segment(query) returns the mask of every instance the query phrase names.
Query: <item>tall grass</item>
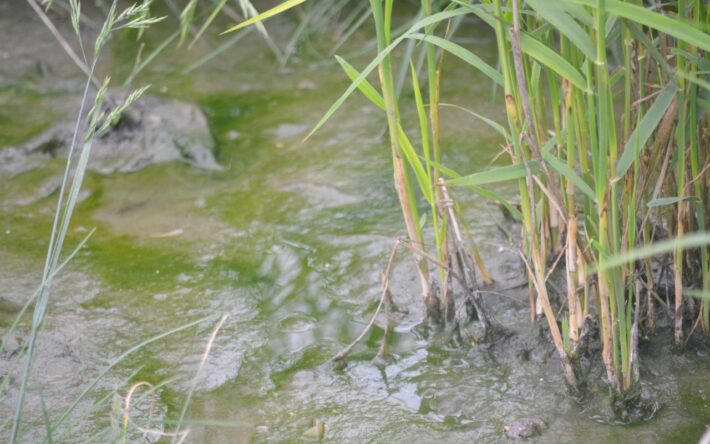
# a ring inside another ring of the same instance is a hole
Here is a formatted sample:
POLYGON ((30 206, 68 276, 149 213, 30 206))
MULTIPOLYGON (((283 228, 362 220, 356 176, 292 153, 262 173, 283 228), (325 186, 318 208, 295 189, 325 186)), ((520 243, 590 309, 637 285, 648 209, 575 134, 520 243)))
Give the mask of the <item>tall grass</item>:
MULTIPOLYGON (((710 46, 710 36, 703 32, 707 8, 698 1, 688 6, 683 1, 667 3, 662 10, 649 10, 639 3, 613 0, 550 2, 538 0, 528 1, 525 9, 516 1, 506 3, 497 0, 480 7, 464 6, 493 27, 498 39, 501 72, 504 78, 510 134, 522 135, 512 140, 511 164, 521 166, 519 175, 527 263, 537 294, 536 305, 543 308, 555 344, 565 364, 567 383, 577 385, 569 366, 579 373, 578 359, 582 337, 588 333, 586 318, 597 315, 602 342, 602 356, 609 385, 620 396, 631 392, 638 380, 638 346, 640 326, 644 321, 640 303, 647 302, 647 315, 654 316, 653 282, 658 278, 651 268, 651 261, 628 261, 609 266, 610 259, 648 245, 663 234, 682 241, 687 231, 703 231, 709 214, 702 203, 706 192, 698 182, 692 189, 688 185, 688 165, 695 171, 694 180, 702 183, 701 168, 707 161, 699 145, 698 87, 705 82, 697 76, 700 53, 710 46), (564 251, 567 293, 561 320, 550 308, 544 281, 548 259, 564 251), (620 60, 609 61, 608 51, 620 46, 620 60), (597 268, 596 280, 588 271, 597 268), (546 78, 546 88, 540 87, 542 78, 546 78), (697 202, 693 213, 687 207, 697 202), (676 179, 668 174, 674 168, 676 179), (556 330, 562 325, 561 338, 556 330)), ((688 251, 677 242, 673 252, 674 334, 677 345, 682 345, 686 327, 682 319, 687 312, 694 319, 699 315, 684 295, 684 281, 707 286, 707 233, 696 238, 695 249, 688 251), (700 272, 688 270, 683 264, 690 258, 700 258, 700 272)), ((472 176, 458 180, 459 185, 476 179, 472 176)), ((645 318, 646 325, 653 325, 654 318, 645 318)))
MULTIPOLYGON (((86 50, 80 45, 85 65, 90 66, 74 130, 74 135, 69 148, 68 159, 60 190, 42 279, 33 314, 31 329, 28 341, 25 366, 21 379, 19 395, 11 435, 12 442, 16 442, 19 438, 28 381, 33 367, 39 333, 45 321, 52 281, 57 270, 62 249, 86 170, 94 138, 106 132, 128 106, 142 95, 145 89, 139 89, 130 94, 124 103, 107 112, 103 110, 104 100, 109 81, 104 81, 94 98, 92 108, 84 115, 84 110, 87 104, 96 66, 101 52, 113 31, 122 27, 140 28, 156 21, 145 17, 149 2, 132 6, 120 13, 116 11, 116 1, 114 1, 94 45, 91 60, 87 60, 86 50)), ((80 4, 75 0, 70 1, 72 26, 81 43, 80 22, 80 4)))
MULTIPOLYGON (((699 324, 710 335, 710 304, 705 296, 697 303, 690 295, 706 295, 710 288, 708 244, 710 177, 706 117, 710 42, 710 7, 698 0, 675 0, 649 7, 640 0, 490 0, 478 2, 421 0, 419 13, 403 27, 393 27, 395 0, 369 0, 369 11, 356 5, 340 30, 347 37, 371 16, 376 35, 376 55, 362 70, 335 56, 351 83, 312 130, 320 128, 357 89, 383 111, 386 118, 394 184, 427 315, 435 326, 456 329, 476 317, 487 332, 492 325, 478 292, 479 280, 490 280, 477 252, 464 242, 464 228, 448 189, 463 186, 504 204, 521 222, 523 235, 520 250, 530 284, 530 317, 545 317, 548 332, 561 361, 565 382, 576 391, 585 383, 579 357, 587 352, 592 329, 598 329, 606 381, 617 399, 623 401, 635 392, 639 379, 639 343, 641 329, 654 330, 661 292, 672 293, 673 337, 677 346, 682 347, 699 324), (511 162, 508 166, 463 176, 442 164, 440 108, 441 79, 446 57, 457 57, 490 78, 492 86, 503 88, 500 106, 506 110, 506 124, 478 116, 502 135, 511 162), (467 15, 489 26, 497 39, 498 59, 495 68, 449 37, 467 15), (503 181, 517 181, 520 209, 482 185, 503 181), (547 279, 559 266, 567 287, 558 300, 548 288, 547 279), (403 106, 416 112, 416 144, 401 119, 403 106), (657 272, 654 257, 670 257, 673 269, 657 272), (414 100, 402 99, 403 77, 408 76, 414 100), (435 255, 427 253, 426 230, 433 232, 435 255), (406 44, 403 61, 393 54, 406 44), (463 297, 454 301, 454 281, 463 297), (417 204, 420 198, 428 203, 424 210, 417 204)), ((114 30, 145 27, 157 20, 149 16, 149 0, 117 13, 114 0, 89 58, 80 38, 80 2, 69 0, 72 20, 88 75, 55 217, 41 285, 37 292, 18 405, 12 422, 12 442, 20 440, 25 398, 40 332, 46 320, 52 278, 62 269, 61 252, 95 137, 107 130, 125 108, 146 90, 138 88, 125 102, 105 112, 104 98, 108 82, 101 84, 90 110, 90 90, 98 57, 114 30)), ((286 64, 296 42, 343 11, 348 2, 313 2, 282 53, 259 22, 307 2, 290 0, 260 14, 248 0, 240 0, 241 15, 219 0, 202 9, 196 0, 188 0, 182 9, 174 8, 182 26, 155 54, 174 40, 197 42, 220 12, 249 18, 227 32, 255 24, 279 61, 286 64)), ((47 420, 48 440, 99 380, 95 380, 57 420, 47 420)), ((155 340, 201 322, 197 321, 143 342, 120 356, 99 378, 128 355, 155 340)), ((187 402, 180 415, 173 440, 181 439, 187 402)), ((131 79, 146 65, 137 63, 131 79)))
MULTIPOLYGON (((11 383, 16 369, 21 366, 18 395, 14 414, 0 421, 0 434, 11 424, 8 442, 22 442, 26 398, 28 391, 35 389, 31 380, 41 335, 47 322, 52 283, 57 275, 86 243, 94 232, 93 230, 61 261, 65 241, 88 165, 93 141, 110 130, 120 119, 122 113, 145 93, 147 86, 132 90, 120 104, 107 100, 109 78, 98 84, 95 75, 98 62, 112 34, 123 29, 143 29, 163 19, 150 16, 151 0, 146 0, 132 5, 121 11, 118 10, 118 0, 112 0, 106 17, 92 48, 85 48, 81 30, 82 17, 81 4, 78 0, 69 0, 68 6, 71 16, 71 22, 78 44, 80 56, 69 46, 34 0, 27 0, 69 55, 87 76, 74 129, 50 234, 50 239, 41 282, 37 290, 31 295, 13 323, 4 334, 0 348, 0 353, 4 352, 8 341, 21 323, 26 312, 34 305, 29 334, 26 344, 15 354, 6 374, 2 375, 2 393, 6 393, 6 385, 11 383)), ((69 404, 57 417, 51 417, 40 395, 47 442, 74 440, 75 429, 67 423, 76 417, 75 411, 81 402, 88 397, 108 372, 139 351, 166 337, 200 325, 213 316, 194 320, 141 341, 112 360, 69 404)), ((183 427, 187 409, 201 370, 212 346, 215 337, 225 320, 224 316, 217 324, 208 344, 173 434, 160 433, 156 435, 183 439, 190 430, 183 427)), ((125 440, 128 431, 130 395, 132 388, 127 396, 122 428, 106 428, 93 438, 110 441, 125 440)), ((118 397, 117 391, 94 402, 93 407, 78 419, 83 419, 94 410, 104 408, 111 397, 118 397)), ((43 5, 50 8, 53 2, 47 1, 43 5)), ((149 396, 158 386, 148 389, 149 396)))

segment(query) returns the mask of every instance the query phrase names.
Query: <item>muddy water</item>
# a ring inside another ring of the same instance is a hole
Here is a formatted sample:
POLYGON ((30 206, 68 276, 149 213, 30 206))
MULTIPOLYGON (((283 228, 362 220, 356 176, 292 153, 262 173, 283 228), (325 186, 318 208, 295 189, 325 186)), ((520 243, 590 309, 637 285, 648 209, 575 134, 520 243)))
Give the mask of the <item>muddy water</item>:
MULTIPOLYGON (((286 70, 278 68, 257 36, 250 36, 229 52, 186 76, 180 74, 208 45, 187 52, 173 49, 138 78, 160 95, 195 101, 204 109, 218 145, 223 172, 203 172, 181 164, 153 166, 132 174, 89 175, 68 243, 70 249, 94 226, 97 233, 56 282, 28 399, 28 437, 43 437, 42 401, 54 419, 108 363, 139 341, 207 315, 205 323, 147 346, 113 369, 81 405, 58 441, 106 441, 109 435, 98 435, 117 415, 109 400, 94 406, 115 390, 123 397, 133 383, 145 381, 158 386, 151 416, 145 401, 135 401, 131 413, 135 424, 172 432, 214 326, 222 314, 230 315, 211 348, 188 411, 189 442, 299 442, 316 420, 324 422, 326 442, 505 442, 505 426, 516 420, 539 419, 546 424, 538 442, 696 442, 710 417, 710 360, 707 349, 694 345, 684 354, 671 354, 666 334, 643 342, 642 352, 643 395, 656 401, 658 409, 648 420, 626 425, 613 424, 602 384, 592 388, 592 398, 580 404, 565 392, 558 360, 536 326, 528 322, 526 287, 486 294, 486 305, 508 333, 493 344, 456 349, 419 326, 423 316, 410 257, 399 255, 393 285, 394 300, 399 310, 384 362, 373 361, 383 337, 382 321, 342 367, 326 361, 358 335, 377 305, 380 275, 394 239, 405 234, 391 181, 390 156, 382 137, 385 122, 380 112, 356 96, 318 134, 304 144, 299 141, 347 85, 337 66, 298 61, 286 70)), ((62 164, 58 160, 0 183, 0 327, 5 328, 39 281, 62 164)), ((3 144, 16 143, 49 126, 81 82, 64 64, 45 75, 30 65, 23 73, 4 71, 0 91, 0 132, 3 144)), ((504 232, 519 232, 492 206, 464 189, 455 191, 499 288, 521 280, 521 268, 504 232)), ((497 154, 499 140, 484 125, 455 109, 442 110, 447 163, 464 173, 484 169, 497 154)), ((498 102, 486 80, 450 60, 443 98, 489 116, 500 117, 498 102)), ((115 39, 106 67, 119 79, 131 68, 133 35, 115 39)), ((470 34, 480 53, 491 61, 493 38, 475 28, 470 34)), ((10 383, 0 405, 0 419, 10 416, 17 383, 10 383)), ((601 380, 599 366, 591 363, 591 380, 601 380)), ((165 30, 152 34, 148 47, 157 45, 165 30)), ((496 191, 512 196, 515 189, 501 185, 496 191)), ((139 440, 135 428, 128 437, 139 440)))

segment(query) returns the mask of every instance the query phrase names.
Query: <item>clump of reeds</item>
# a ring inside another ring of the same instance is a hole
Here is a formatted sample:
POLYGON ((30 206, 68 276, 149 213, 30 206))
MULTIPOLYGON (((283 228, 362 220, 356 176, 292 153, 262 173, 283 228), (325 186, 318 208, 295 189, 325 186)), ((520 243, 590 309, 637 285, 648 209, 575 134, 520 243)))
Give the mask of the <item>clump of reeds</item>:
MULTIPOLYGON (((445 327, 458 331, 461 326, 473 320, 478 320, 487 332, 492 324, 484 309, 479 291, 479 279, 490 284, 490 278, 476 250, 468 246, 453 202, 442 179, 439 112, 440 76, 443 58, 437 53, 437 46, 455 51, 459 46, 434 35, 436 28, 448 19, 463 15, 468 11, 436 12, 435 2, 428 0, 421 1, 421 16, 408 27, 403 34, 393 38, 392 22, 394 2, 390 0, 370 0, 370 9, 375 27, 378 55, 361 73, 341 57, 336 57, 342 68, 353 82, 310 133, 315 132, 342 104, 357 89, 385 113, 392 158, 394 188, 398 197, 408 238, 406 245, 414 258, 423 301, 429 321, 438 328, 445 327), (417 147, 412 142, 400 118, 397 76, 393 67, 392 50, 405 40, 413 43, 424 42, 421 50, 426 67, 428 101, 426 106, 418 79, 417 69, 410 60, 412 85, 419 124, 418 133, 421 147, 417 147), (434 234, 436 254, 430 257, 425 246, 423 218, 418 203, 420 195, 430 207, 427 212, 434 234), (454 281, 462 292, 461 302, 457 305, 454 299, 454 281), (367 78, 372 72, 377 72, 379 88, 370 83, 367 78), (440 273, 432 273, 432 267, 440 273)), ((227 30, 235 31, 303 3, 303 0, 292 0, 227 30)), ((475 58, 491 72, 496 71, 475 58)))
MULTIPOLYGON (((445 283, 455 261, 467 264, 458 271, 473 270, 467 259, 459 259, 460 242, 447 242, 455 228, 444 186, 464 186, 502 202, 522 223, 522 255, 530 282, 531 317, 545 316, 553 343, 563 364, 566 383, 576 389, 583 380, 579 360, 592 325, 598 326, 607 381, 618 400, 633 392, 639 378, 639 329, 654 330, 660 287, 670 287, 674 299, 666 304, 674 319, 674 339, 679 348, 699 326, 710 335, 710 280, 707 225, 710 221, 710 157, 708 149, 707 91, 710 9, 703 1, 676 0, 648 6, 640 0, 548 0, 422 1, 419 17, 397 34, 391 31, 393 0, 369 0, 377 36, 377 56, 360 72, 339 57, 338 61, 353 82, 313 130, 317 130, 357 88, 386 113, 393 159, 394 180, 429 315, 435 317, 440 295, 434 293, 429 263, 435 262, 445 283), (512 164, 495 170, 461 177, 441 165, 438 110, 443 51, 455 55, 490 77, 493 82, 503 88, 508 129, 485 118, 502 136, 512 164), (400 121, 400 103, 394 81, 392 51, 403 42, 423 42, 429 103, 424 103, 416 68, 411 70, 422 148, 416 150, 400 121), (498 47, 498 67, 491 67, 469 50, 448 40, 451 22, 472 14, 493 29, 498 47), (436 241, 437 261, 427 261, 413 183, 430 206, 431 221, 436 241), (512 179, 519 183, 520 211, 480 185, 512 179), (563 268, 567 290, 559 304, 550 296, 546 281, 556 266, 563 268), (653 259, 660 256, 670 257, 670 269, 658 270, 653 259), (366 80, 372 72, 378 73, 379 89, 366 80)), ((303 1, 284 2, 283 9, 303 1)))
MULTIPOLYGON (((602 356, 610 388, 621 398, 632 391, 639 378, 638 355, 639 327, 653 329, 658 285, 674 285, 675 344, 682 347, 685 336, 700 323, 707 334, 710 329, 707 300, 698 305, 684 294, 685 284, 708 289, 707 222, 708 169, 707 142, 702 139, 703 111, 698 98, 707 84, 699 74, 710 45, 710 36, 703 31, 708 21, 708 8, 700 2, 669 2, 661 9, 647 8, 638 2, 607 1, 528 1, 524 10, 519 1, 503 2, 496 0, 484 5, 464 6, 495 29, 510 135, 508 143, 512 169, 505 170, 520 183, 525 260, 531 285, 531 313, 545 315, 554 344, 563 362, 567 383, 578 386, 580 345, 590 323, 584 321, 596 316, 602 341, 602 356), (545 282, 550 262, 563 264, 568 289, 561 311, 552 309, 545 282), (650 255, 673 252, 672 276, 660 283, 650 255), (671 240, 663 244, 652 243, 661 237, 671 240), (610 61, 607 53, 618 54, 610 61)), ((457 185, 480 184, 475 175, 454 180, 457 185)))

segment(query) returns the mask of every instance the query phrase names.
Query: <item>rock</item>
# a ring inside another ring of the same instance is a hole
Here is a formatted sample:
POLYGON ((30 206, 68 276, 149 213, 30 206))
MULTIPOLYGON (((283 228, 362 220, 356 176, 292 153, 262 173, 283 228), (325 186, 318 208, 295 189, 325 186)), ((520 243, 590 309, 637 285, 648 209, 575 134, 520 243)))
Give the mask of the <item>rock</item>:
POLYGON ((9 360, 19 352, 20 352, 26 342, 26 335, 23 335, 22 332, 16 331, 12 333, 3 332, 0 336, 0 342, 2 350, 0 357, 9 360))
MULTIPOLYGON (((205 170, 221 170, 214 156, 215 143, 204 115, 197 105, 174 99, 166 99, 145 95, 123 114, 120 122, 106 134, 93 140, 88 166, 89 170, 105 174, 116 172, 133 172, 153 164, 176 161, 184 162, 205 170)), ((67 157, 73 136, 74 123, 70 121, 60 123, 21 145, 0 150, 0 175, 12 176, 37 167, 38 159, 50 157, 67 157)), ((110 92, 111 97, 121 96, 119 92, 110 92)), ((121 99, 113 99, 113 103, 121 103, 121 99)))
POLYGON ((303 433, 303 437, 316 440, 322 440, 324 436, 325 432, 325 425, 321 420, 317 419, 314 421, 314 425, 303 433))
POLYGON ((304 124, 297 124, 285 123, 280 125, 271 131, 271 134, 277 139, 281 140, 290 138, 298 135, 304 133, 308 129, 308 125, 304 124))
POLYGON ((538 435, 545 429, 545 423, 539 419, 534 418, 532 419, 525 419, 513 421, 505 427, 505 433, 507 438, 512 439, 527 439, 538 435))
POLYGON ((17 195, 14 195, 10 198, 0 202, 0 203, 5 204, 24 206, 29 205, 42 199, 49 197, 57 191, 61 189, 62 180, 62 176, 50 176, 34 186, 28 186, 17 195))
POLYGON ((299 82, 297 86, 299 90, 313 90, 317 89, 317 84, 311 80, 305 79, 299 82))

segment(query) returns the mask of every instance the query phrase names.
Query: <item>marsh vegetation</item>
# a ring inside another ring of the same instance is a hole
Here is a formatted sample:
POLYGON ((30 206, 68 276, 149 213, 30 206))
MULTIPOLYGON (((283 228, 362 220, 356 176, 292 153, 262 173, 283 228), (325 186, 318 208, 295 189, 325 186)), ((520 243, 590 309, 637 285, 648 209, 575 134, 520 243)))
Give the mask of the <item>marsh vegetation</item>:
POLYGON ((0 25, 12 34, 0 51, 11 62, 0 70, 0 143, 1 287, 0 436, 10 441, 171 442, 334 440, 496 441, 523 438, 592 442, 637 439, 659 442, 697 442, 710 419, 709 356, 710 314, 708 92, 710 7, 700 0, 653 3, 615 0, 355 1, 302 0, 279 2, 168 0, 151 2, 28 0, 1 7, 0 25))

